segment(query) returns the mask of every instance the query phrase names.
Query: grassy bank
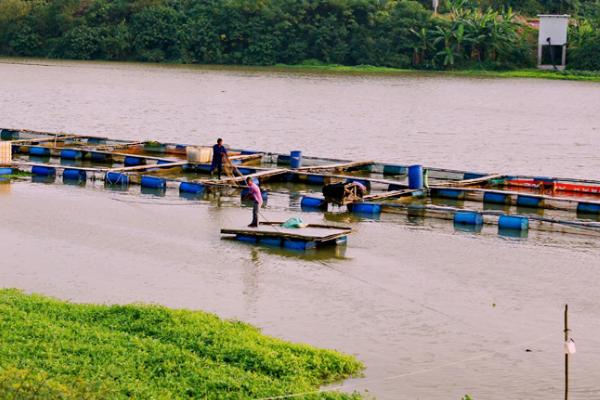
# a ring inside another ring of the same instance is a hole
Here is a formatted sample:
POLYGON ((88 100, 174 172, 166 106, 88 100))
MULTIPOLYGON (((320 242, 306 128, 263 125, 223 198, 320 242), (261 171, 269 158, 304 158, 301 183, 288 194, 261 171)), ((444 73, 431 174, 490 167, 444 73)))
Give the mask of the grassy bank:
POLYGON ((586 81, 600 82, 600 71, 575 71, 571 70, 563 71, 547 71, 535 69, 521 69, 515 70, 497 71, 478 69, 456 70, 437 71, 410 69, 401 69, 371 66, 367 65, 355 66, 307 64, 295 65, 286 65, 280 64, 273 67, 264 67, 270 69, 274 68, 281 71, 300 72, 329 73, 366 75, 408 75, 431 76, 448 76, 471 77, 498 78, 525 78, 586 81))
POLYGON ((349 66, 330 64, 299 64, 295 65, 279 64, 271 66, 253 66, 231 65, 205 64, 159 63, 144 63, 121 61, 104 61, 100 60, 90 61, 11 57, 0 56, 0 64, 23 64, 49 66, 58 65, 62 62, 106 64, 111 65, 131 65, 138 64, 148 66, 186 68, 221 71, 220 70, 260 72, 273 72, 329 74, 379 76, 425 76, 440 77, 449 76, 483 78, 524 78, 600 82, 600 71, 576 71, 572 70, 562 71, 547 71, 535 69, 525 69, 498 71, 479 69, 451 70, 440 71, 434 70, 404 69, 371 66, 369 65, 349 66))
MULTIPOLYGON (((191 398, 214 399, 235 399, 258 398, 317 390, 319 386, 357 374, 364 368, 355 358, 332 351, 316 349, 307 345, 294 344, 262 335, 255 327, 239 322, 224 321, 213 315, 197 311, 173 310, 162 307, 137 305, 119 306, 83 305, 69 303, 37 295, 26 295, 14 289, 0 289, 0 398, 81 399, 123 399, 128 398, 155 399, 191 398)), ((327 393, 300 398, 359 399, 359 395, 327 393)))

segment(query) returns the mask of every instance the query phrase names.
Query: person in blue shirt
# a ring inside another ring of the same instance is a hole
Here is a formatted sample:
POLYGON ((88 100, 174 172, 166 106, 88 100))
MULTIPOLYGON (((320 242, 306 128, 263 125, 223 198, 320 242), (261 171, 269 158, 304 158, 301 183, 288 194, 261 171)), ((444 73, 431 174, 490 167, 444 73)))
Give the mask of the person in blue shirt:
POLYGON ((227 152, 225 148, 222 144, 223 140, 220 138, 218 138, 217 143, 213 147, 213 154, 210 172, 212 174, 216 169, 218 174, 218 178, 220 181, 223 168, 223 161, 227 156, 227 152))

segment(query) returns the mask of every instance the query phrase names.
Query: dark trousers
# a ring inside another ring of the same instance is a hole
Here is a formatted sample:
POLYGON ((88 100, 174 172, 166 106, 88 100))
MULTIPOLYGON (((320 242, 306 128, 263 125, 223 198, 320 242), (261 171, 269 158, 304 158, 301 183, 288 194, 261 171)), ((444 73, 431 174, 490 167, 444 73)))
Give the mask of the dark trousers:
POLYGON ((220 181, 223 168, 222 164, 215 164, 217 165, 212 165, 211 170, 211 174, 216 170, 217 170, 218 176, 218 178, 220 181))
POLYGON ((253 205, 253 216, 252 220, 251 225, 258 225, 258 220, 259 204, 256 202, 254 202, 253 205))

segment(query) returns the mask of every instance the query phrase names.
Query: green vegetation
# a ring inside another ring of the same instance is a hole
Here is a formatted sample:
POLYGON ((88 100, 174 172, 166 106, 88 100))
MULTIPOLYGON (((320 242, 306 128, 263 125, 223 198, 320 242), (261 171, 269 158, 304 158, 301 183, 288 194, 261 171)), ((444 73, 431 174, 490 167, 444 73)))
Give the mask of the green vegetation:
MULTIPOLYGON (((293 344, 262 335, 257 329, 240 322, 228 322, 206 313, 139 305, 119 306, 79 305, 5 289, 0 292, 0 398, 56 399, 111 399, 140 398, 169 399, 176 398, 231 399, 257 398, 317 390, 318 386, 357 374, 364 366, 354 358, 332 351, 316 349, 306 345, 293 344)), ((302 397, 317 399, 359 399, 359 394, 322 393, 302 397)))
POLYGON ((406 69, 445 70, 468 69, 501 70, 534 67, 536 54, 536 32, 526 19, 536 13, 570 12, 573 16, 569 62, 574 69, 600 71, 600 0, 440 0, 439 14, 432 13, 430 0, 200 0, 0 0, 0 54, 7 56, 44 57, 58 58, 238 65, 298 65, 312 59, 320 63, 351 66, 364 65, 406 69))
POLYGON ((497 70, 471 69, 465 69, 445 71, 432 71, 413 69, 403 69, 383 67, 378 67, 366 65, 353 66, 314 64, 288 65, 279 64, 275 66, 266 68, 269 70, 309 73, 324 73, 390 75, 405 75, 410 74, 424 76, 437 76, 442 74, 446 76, 494 78, 521 78, 588 81, 600 82, 600 71, 575 71, 571 70, 563 71, 552 71, 533 69, 497 70))
POLYGON ((21 171, 14 168, 12 174, 4 175, 0 175, 0 182, 7 182, 12 179, 16 179, 33 176, 30 172, 21 171))

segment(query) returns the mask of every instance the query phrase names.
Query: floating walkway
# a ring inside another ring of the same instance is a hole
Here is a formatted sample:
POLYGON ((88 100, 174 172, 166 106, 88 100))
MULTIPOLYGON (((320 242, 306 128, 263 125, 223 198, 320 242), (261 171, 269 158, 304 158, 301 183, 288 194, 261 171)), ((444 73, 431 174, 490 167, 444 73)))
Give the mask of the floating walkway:
POLYGON ((302 228, 285 228, 281 226, 284 222, 271 222, 267 223, 262 223, 256 228, 243 227, 237 228, 227 228, 221 229, 221 235, 233 235, 237 240, 248 243, 277 247, 283 247, 287 249, 298 250, 306 250, 313 249, 318 247, 336 245, 343 245, 347 243, 347 237, 351 232, 351 228, 326 225, 310 224, 302 228))
MULTIPOLYGON (((304 156, 298 151, 284 154, 242 149, 228 149, 231 166, 220 180, 209 177, 210 161, 189 158, 188 153, 199 147, 187 144, 117 140, 104 137, 10 129, 1 129, 1 143, 10 143, 11 161, 0 166, 0 177, 21 173, 31 174, 34 181, 50 183, 60 181, 84 186, 89 181, 102 181, 106 186, 126 188, 130 185, 141 185, 143 192, 175 190, 185 197, 201 198, 204 193, 229 188, 243 197, 246 191, 245 180, 250 177, 263 185, 263 196, 267 196, 266 186, 271 182, 281 182, 301 189, 300 208, 306 211, 322 211, 332 207, 319 192, 325 184, 359 182, 369 191, 361 198, 337 203, 339 212, 351 212, 361 216, 376 217, 382 213, 405 213, 411 216, 452 220, 456 226, 473 227, 476 232, 481 225, 494 224, 500 228, 523 232, 532 229, 597 236, 600 220, 600 181, 580 179, 508 175, 500 173, 484 173, 376 162, 371 160, 357 161, 304 156), (451 207, 431 204, 449 200, 451 207), (543 215, 545 210, 559 214, 551 217, 543 215), (485 210, 477 210, 477 204, 481 204, 485 210)), ((295 245, 306 249, 328 244, 341 244, 349 232, 332 232, 340 228, 312 225, 304 230, 286 230, 274 224, 264 224, 258 229, 226 229, 221 232, 244 241, 291 248, 295 245)), ((210 153, 210 146, 204 146, 204 153, 210 153)))

